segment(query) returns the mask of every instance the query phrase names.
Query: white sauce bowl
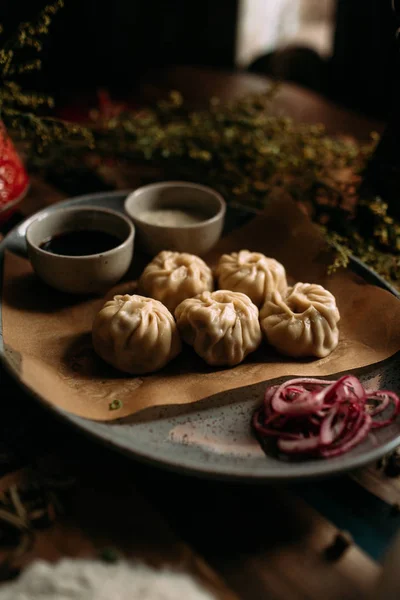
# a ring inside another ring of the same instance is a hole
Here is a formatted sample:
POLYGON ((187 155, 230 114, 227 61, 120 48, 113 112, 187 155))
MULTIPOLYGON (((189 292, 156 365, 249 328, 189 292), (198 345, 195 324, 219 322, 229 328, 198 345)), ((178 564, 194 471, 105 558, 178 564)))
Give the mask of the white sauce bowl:
POLYGON ((164 250, 171 250, 181 252, 186 252, 198 255, 204 255, 213 247, 220 238, 223 228, 226 209, 226 204, 221 195, 211 188, 193 183, 181 181, 174 181, 151 184, 141 187, 130 194, 125 201, 125 210, 136 226, 138 241, 143 251, 153 256, 164 250), (204 220, 196 223, 181 225, 166 225, 147 222, 141 215, 149 211, 161 209, 175 209, 204 214, 204 220))

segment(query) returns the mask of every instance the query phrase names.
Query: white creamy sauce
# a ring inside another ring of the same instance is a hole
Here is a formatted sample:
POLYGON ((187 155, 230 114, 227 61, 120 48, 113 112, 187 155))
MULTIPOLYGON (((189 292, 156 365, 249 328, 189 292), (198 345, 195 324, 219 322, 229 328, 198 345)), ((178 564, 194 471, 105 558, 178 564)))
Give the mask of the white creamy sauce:
POLYGON ((207 215, 199 211, 193 210, 189 208, 159 208, 142 211, 139 215, 140 219, 150 224, 166 226, 184 226, 197 224, 207 219, 207 215))

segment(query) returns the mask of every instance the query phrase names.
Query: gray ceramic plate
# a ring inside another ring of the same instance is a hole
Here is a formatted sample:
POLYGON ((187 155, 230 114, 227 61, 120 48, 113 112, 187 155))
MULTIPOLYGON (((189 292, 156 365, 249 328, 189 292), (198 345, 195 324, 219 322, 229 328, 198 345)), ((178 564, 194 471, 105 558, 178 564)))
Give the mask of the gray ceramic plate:
MULTIPOLYGON (((289 481, 328 476, 357 468, 379 458, 400 444, 400 418, 390 426, 370 435, 366 441, 347 454, 330 460, 310 460, 294 463, 267 457, 252 436, 249 425, 250 416, 262 397, 265 387, 263 383, 222 393, 189 406, 177 406, 151 409, 120 422, 104 423, 90 421, 51 407, 59 416, 95 438, 133 457, 168 468, 207 477, 255 481, 289 481)), ((399 354, 387 361, 358 371, 357 375, 372 386, 387 388, 400 392, 399 354)), ((73 199, 44 210, 49 211, 57 210, 63 206, 80 205, 103 206, 123 211, 123 203, 128 191, 87 196, 73 199)), ((35 215, 10 232, 0 246, 0 277, 2 281, 2 260, 5 248, 26 256, 25 237, 26 227, 35 215)), ((353 259, 351 267, 370 282, 386 289, 397 295, 385 282, 359 261, 353 259)), ((231 228, 248 217, 249 213, 231 210, 227 216, 227 227, 231 228)), ((5 366, 9 367, 4 350, 0 319, 0 356, 5 366)), ((1 314, 1 293, 0 289, 0 318, 1 314)), ((25 390, 35 396, 31 390, 25 390)), ((15 371, 9 370, 16 377, 15 371)))

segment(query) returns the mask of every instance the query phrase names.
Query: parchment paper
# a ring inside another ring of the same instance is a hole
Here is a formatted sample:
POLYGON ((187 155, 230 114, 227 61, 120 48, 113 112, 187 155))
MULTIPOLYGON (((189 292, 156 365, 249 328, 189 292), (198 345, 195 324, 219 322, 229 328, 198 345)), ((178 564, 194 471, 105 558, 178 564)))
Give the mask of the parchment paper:
MULTIPOLYGON (((246 248, 275 258, 284 264, 292 281, 315 282, 327 287, 336 297, 341 316, 339 346, 330 356, 319 360, 298 360, 282 358, 264 344, 243 363, 232 369, 217 369, 209 367, 188 347, 168 366, 156 374, 138 377, 128 377, 114 370, 99 359, 92 350, 90 332, 93 318, 104 302, 104 298, 80 299, 66 296, 51 289, 36 278, 28 261, 8 252, 5 258, 3 297, 3 330, 8 359, 24 383, 47 402, 84 417, 103 421, 124 417, 150 406, 191 403, 219 392, 286 375, 304 375, 324 376, 365 366, 384 360, 400 349, 400 302, 390 293, 368 284, 349 270, 341 270, 332 276, 326 274, 331 258, 320 232, 290 200, 281 198, 271 201, 264 213, 222 240, 206 259, 211 267, 222 253, 246 248), (117 400, 120 408, 112 411, 110 404, 117 400)), ((132 292, 134 285, 123 283, 116 287, 119 292, 132 292)))

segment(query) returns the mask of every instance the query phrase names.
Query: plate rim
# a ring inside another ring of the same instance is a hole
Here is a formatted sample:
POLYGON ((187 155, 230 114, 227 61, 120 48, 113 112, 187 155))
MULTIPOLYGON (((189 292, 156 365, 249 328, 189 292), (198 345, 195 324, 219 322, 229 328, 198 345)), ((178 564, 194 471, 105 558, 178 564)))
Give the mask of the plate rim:
MULTIPOLYGON (((127 448, 118 441, 109 439, 87 426, 88 423, 98 423, 112 427, 118 426, 118 421, 108 422, 97 422, 72 414, 49 403, 37 393, 22 381, 5 354, 2 326, 2 282, 4 254, 11 236, 16 234, 22 236, 21 229, 25 231, 28 224, 46 212, 58 210, 63 207, 88 202, 92 205, 101 200, 105 201, 109 198, 122 200, 132 191, 132 189, 85 194, 70 198, 44 208, 23 220, 10 230, 0 243, 0 359, 2 367, 9 373, 23 391, 30 396, 43 407, 65 423, 103 445, 131 459, 163 469, 201 478, 249 483, 285 483, 316 480, 340 475, 357 469, 373 462, 395 449, 400 444, 400 434, 396 437, 377 448, 355 457, 350 464, 335 463, 330 466, 328 461, 321 462, 321 468, 313 473, 294 472, 290 477, 278 473, 274 475, 268 475, 261 473, 242 473, 238 467, 229 470, 214 464, 210 469, 206 464, 193 466, 180 464, 177 460, 146 452, 127 448)), ((369 282, 384 289, 400 299, 400 292, 388 283, 377 273, 356 257, 350 254, 350 263, 352 270, 369 282)), ((399 352, 385 360, 394 360, 399 352)), ((254 214, 250 209, 248 214, 254 214)))

